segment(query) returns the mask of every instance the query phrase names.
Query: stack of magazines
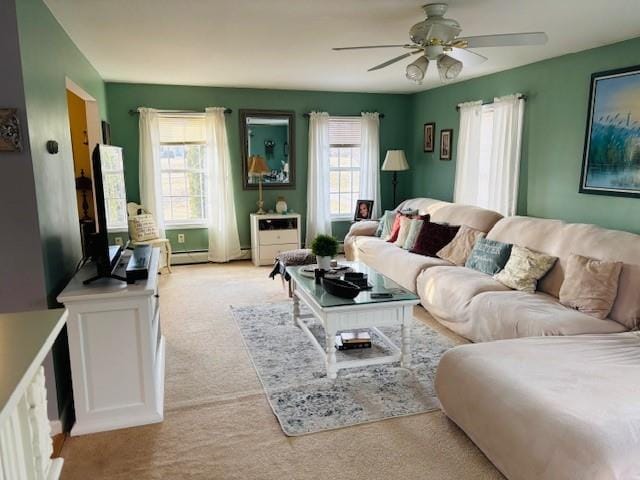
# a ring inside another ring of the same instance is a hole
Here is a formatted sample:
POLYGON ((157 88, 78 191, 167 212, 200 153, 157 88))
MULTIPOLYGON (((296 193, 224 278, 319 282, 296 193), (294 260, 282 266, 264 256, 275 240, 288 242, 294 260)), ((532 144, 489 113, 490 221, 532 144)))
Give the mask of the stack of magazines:
POLYGON ((372 345, 371 340, 371 334, 367 331, 345 331, 336 335, 335 343, 338 350, 358 349, 365 348, 371 348, 372 345))

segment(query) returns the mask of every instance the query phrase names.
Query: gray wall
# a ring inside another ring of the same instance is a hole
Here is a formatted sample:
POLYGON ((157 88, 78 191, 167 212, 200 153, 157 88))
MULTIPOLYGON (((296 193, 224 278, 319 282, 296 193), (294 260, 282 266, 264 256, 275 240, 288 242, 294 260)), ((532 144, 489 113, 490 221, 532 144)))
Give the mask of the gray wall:
POLYGON ((2 68, 0 72, 0 108, 18 108, 22 130, 22 152, 0 152, 0 251, 0 312, 42 309, 47 308, 43 259, 39 228, 33 169, 31 159, 20 53, 14 0, 0 0, 0 57, 2 61, 2 68))

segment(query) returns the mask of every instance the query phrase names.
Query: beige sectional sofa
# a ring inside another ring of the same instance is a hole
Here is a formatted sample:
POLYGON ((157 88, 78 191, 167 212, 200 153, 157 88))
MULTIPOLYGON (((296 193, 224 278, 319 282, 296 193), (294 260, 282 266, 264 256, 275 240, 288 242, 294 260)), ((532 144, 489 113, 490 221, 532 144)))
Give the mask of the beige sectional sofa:
MULTIPOLYGON (((520 245, 558 257, 556 264, 539 283, 537 292, 532 294, 511 290, 485 274, 434 259, 419 259, 411 268, 407 267, 413 257, 397 247, 366 236, 374 234, 373 221, 366 226, 355 224, 344 244, 348 257, 368 263, 419 294, 423 306, 440 322, 465 337, 480 343, 455 347, 444 354, 437 370, 435 386, 443 410, 478 446, 502 473, 512 480, 580 480, 584 479, 611 480, 640 479, 640 332, 636 331, 640 323, 640 236, 593 226, 526 217, 508 217, 485 226, 489 239, 520 245), (564 269, 570 253, 623 262, 616 299, 608 319, 601 320, 562 306, 557 299, 564 277, 564 269)), ((445 208, 432 200, 416 199, 402 204, 419 205, 422 213, 430 208, 445 208)), ((463 212, 469 207, 451 206, 441 212, 463 212)), ((470 223, 434 216, 434 220, 458 224, 470 223)), ((483 222, 490 217, 482 211, 483 222)))
POLYGON ((423 306, 440 322, 457 333, 475 342, 533 336, 614 333, 636 328, 640 322, 640 236, 624 232, 603 229, 592 225, 570 224, 561 221, 526 217, 503 218, 497 213, 475 207, 460 205, 429 199, 412 199, 401 204, 398 209, 418 209, 422 214, 430 212, 432 221, 461 225, 465 224, 488 233, 487 238, 522 246, 558 257, 558 261, 539 284, 537 292, 532 294, 512 290, 485 274, 468 268, 455 266, 442 259, 413 254, 373 236, 378 222, 355 223, 345 240, 345 253, 347 258, 363 262, 419 295, 423 306), (619 292, 609 319, 601 320, 561 305, 557 297, 564 277, 563 270, 570 253, 624 262, 619 285, 619 292))

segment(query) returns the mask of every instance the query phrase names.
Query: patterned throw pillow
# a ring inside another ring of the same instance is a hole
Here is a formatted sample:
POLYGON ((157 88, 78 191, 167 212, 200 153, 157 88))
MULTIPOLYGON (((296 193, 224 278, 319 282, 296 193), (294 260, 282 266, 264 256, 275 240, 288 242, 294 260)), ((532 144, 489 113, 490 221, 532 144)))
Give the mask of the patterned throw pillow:
POLYGON ((402 248, 407 238, 412 220, 410 217, 402 215, 400 219, 400 224, 398 234, 394 244, 395 245, 402 248))
POLYGON ((462 225, 453 240, 443 248, 437 252, 437 256, 458 266, 464 266, 478 238, 484 237, 485 233, 479 230, 470 227, 466 225, 462 225))
POLYGON ((438 251, 451 242, 456 235, 460 227, 447 225, 425 221, 410 252, 422 255, 435 257, 438 251))
POLYGON ((131 217, 130 218, 129 222, 131 233, 132 241, 145 241, 159 238, 159 231, 152 215, 148 214, 143 214, 131 217))
POLYGON ((612 262, 595 259, 575 254, 569 256, 565 270, 565 279, 560 289, 559 296, 560 303, 568 307, 576 309, 588 315, 601 319, 606 319, 612 308, 617 295, 619 278, 623 264, 619 262, 612 262))
POLYGON ((553 266, 557 259, 556 257, 533 251, 524 247, 513 245, 510 256, 503 270, 493 276, 495 279, 510 288, 530 293, 534 293, 537 285, 537 281, 543 277, 553 266))
POLYGON ((387 239, 390 234, 397 212, 386 210, 380 220, 378 227, 376 231, 375 236, 380 237, 385 240, 387 239))
POLYGON ((509 244, 484 238, 479 238, 476 243, 465 265, 468 268, 474 269, 492 276, 497 273, 504 267, 508 260, 511 252, 512 244, 509 244))
POLYGON ((406 250, 412 250, 414 246, 419 233, 425 221, 419 218, 417 219, 412 219, 410 224, 409 231, 406 238, 402 248, 406 250))

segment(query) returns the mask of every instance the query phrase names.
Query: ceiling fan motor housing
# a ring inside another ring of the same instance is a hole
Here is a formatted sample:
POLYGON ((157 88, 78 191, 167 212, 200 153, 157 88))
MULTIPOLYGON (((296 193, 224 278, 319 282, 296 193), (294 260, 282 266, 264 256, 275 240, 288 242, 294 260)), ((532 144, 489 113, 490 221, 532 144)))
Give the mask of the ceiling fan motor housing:
POLYGON ((425 4, 423 8, 427 16, 425 20, 412 26, 409 33, 410 38, 414 43, 424 46, 431 44, 442 44, 450 42, 461 32, 460 24, 456 20, 452 19, 444 18, 448 5, 444 3, 425 4))

